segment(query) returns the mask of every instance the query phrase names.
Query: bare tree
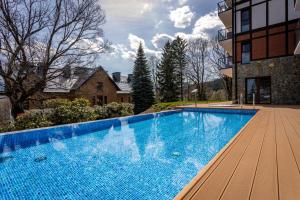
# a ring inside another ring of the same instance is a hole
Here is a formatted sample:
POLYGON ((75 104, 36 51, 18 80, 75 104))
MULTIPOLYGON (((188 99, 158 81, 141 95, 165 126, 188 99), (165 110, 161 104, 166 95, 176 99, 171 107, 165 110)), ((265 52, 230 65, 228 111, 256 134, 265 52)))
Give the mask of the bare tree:
POLYGON ((226 67, 231 65, 232 63, 231 57, 228 56, 226 52, 219 44, 217 40, 218 39, 212 39, 210 42, 210 48, 209 61, 210 65, 209 72, 217 77, 222 80, 222 84, 225 91, 227 100, 230 100, 232 97, 232 78, 224 74, 219 70, 226 68, 226 67))
POLYGON ((187 55, 188 67, 187 74, 189 78, 194 84, 196 87, 198 96, 198 100, 202 100, 205 99, 205 87, 204 89, 205 78, 207 78, 206 73, 206 65, 205 65, 208 58, 209 52, 209 44, 208 40, 201 38, 197 38, 199 39, 190 40, 187 47, 187 55))
POLYGON ((24 111, 24 104, 29 98, 45 88, 48 81, 53 79, 60 75, 64 66, 85 65, 89 64, 94 61, 97 53, 102 52, 106 43, 102 40, 103 32, 101 28, 105 21, 105 14, 97 0, 0 0, 0 49, 1 55, 0 76, 2 76, 6 87, 6 93, 12 104, 12 113, 14 117, 19 113, 24 111))

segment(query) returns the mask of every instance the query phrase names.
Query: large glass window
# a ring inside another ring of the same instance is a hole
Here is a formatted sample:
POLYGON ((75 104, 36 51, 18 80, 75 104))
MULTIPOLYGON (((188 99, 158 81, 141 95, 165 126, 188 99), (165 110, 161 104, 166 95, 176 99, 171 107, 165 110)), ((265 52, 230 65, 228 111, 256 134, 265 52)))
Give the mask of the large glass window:
POLYGON ((250 63, 250 61, 251 55, 250 57, 251 49, 250 42, 246 42, 242 43, 242 64, 246 64, 250 63))
POLYGON ((246 10, 242 10, 241 13, 241 30, 242 32, 246 32, 250 30, 250 9, 244 9, 246 10))
POLYGON ((255 98, 255 103, 260 104, 270 104, 271 102, 271 78, 269 77, 259 77, 255 78, 250 78, 246 79, 246 103, 251 104, 253 103, 253 98, 255 98))

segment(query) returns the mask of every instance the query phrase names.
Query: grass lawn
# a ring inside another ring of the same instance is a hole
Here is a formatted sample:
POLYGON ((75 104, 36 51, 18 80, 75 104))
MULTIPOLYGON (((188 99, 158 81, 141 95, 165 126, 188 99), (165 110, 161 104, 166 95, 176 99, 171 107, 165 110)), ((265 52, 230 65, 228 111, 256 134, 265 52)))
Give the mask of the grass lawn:
MULTIPOLYGON (((158 103, 154 105, 148 110, 147 109, 147 113, 152 112, 157 112, 165 110, 168 110, 173 108, 177 106, 179 106, 195 104, 195 101, 179 101, 175 102, 172 102, 158 103)), ((225 101, 212 100, 209 100, 205 101, 197 101, 197 104, 203 104, 214 103, 223 102, 225 101)))

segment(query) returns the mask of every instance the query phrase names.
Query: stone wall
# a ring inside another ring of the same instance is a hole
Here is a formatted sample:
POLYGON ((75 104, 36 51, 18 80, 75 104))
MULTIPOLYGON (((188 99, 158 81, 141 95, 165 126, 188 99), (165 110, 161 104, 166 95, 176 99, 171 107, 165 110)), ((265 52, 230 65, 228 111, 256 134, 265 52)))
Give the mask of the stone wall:
MULTIPOLYGON (((238 72, 238 98, 242 93, 245 98, 245 78, 256 77, 271 76, 271 94, 272 104, 300 104, 300 56, 286 56, 288 57, 283 57, 263 60, 253 61, 249 64, 237 64, 238 72)), ((235 97, 235 77, 234 75, 235 71, 233 68, 233 97, 235 97)), ((245 102, 245 99, 242 101, 245 102)))

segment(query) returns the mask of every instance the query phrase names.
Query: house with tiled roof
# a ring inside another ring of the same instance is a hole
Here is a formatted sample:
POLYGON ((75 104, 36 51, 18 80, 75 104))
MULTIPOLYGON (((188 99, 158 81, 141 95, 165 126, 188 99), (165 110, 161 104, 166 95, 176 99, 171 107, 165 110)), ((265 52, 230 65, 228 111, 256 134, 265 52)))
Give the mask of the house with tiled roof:
POLYGON ((29 109, 41 107, 42 102, 48 99, 59 98, 71 99, 80 98, 85 98, 89 100, 92 105, 102 105, 107 104, 113 102, 131 102, 131 88, 128 83, 128 79, 126 82, 114 80, 115 79, 107 74, 103 67, 91 68, 84 67, 80 67, 70 68, 66 67, 57 77, 47 82, 45 89, 41 92, 32 97, 29 101, 28 107, 29 109))
POLYGON ((120 89, 121 90, 117 91, 118 101, 121 102, 131 102, 132 100, 132 89, 131 85, 132 79, 132 74, 128 74, 128 76, 124 76, 119 72, 114 72, 112 75, 112 77, 113 81, 117 84, 120 89))

